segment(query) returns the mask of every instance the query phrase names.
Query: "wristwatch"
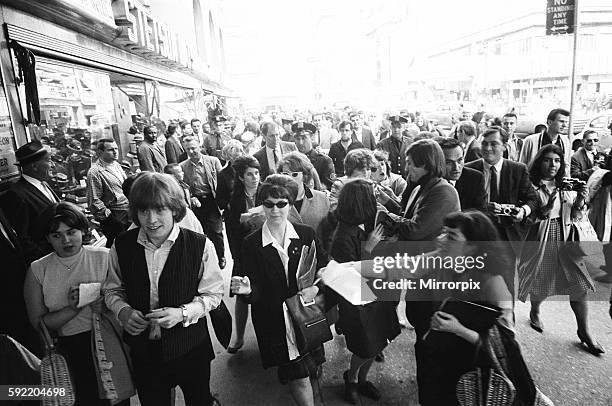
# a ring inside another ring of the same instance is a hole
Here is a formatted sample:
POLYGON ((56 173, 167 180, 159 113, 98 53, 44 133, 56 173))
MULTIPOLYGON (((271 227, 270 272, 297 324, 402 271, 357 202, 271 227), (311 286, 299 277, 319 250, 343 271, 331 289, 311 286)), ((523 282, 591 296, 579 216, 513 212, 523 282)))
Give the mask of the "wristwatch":
POLYGON ((182 320, 183 326, 185 326, 187 322, 188 317, 187 308, 185 305, 181 305, 180 307, 182 311, 182 320))

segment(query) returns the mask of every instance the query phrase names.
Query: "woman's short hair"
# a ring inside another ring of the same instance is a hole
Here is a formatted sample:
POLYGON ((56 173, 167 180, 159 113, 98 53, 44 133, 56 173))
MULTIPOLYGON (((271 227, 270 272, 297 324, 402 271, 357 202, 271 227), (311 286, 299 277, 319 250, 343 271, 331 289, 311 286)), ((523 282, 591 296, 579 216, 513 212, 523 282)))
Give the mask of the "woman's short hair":
POLYGON ((311 181, 312 177, 312 172, 314 169, 314 167, 310 161, 307 156, 300 152, 294 151, 283 156, 283 157, 278 163, 277 168, 277 172, 282 172, 284 167, 287 166, 291 172, 303 172, 303 183, 307 184, 311 181))
POLYGON ((283 199, 287 199, 292 206, 297 198, 298 190, 298 183, 291 177, 286 175, 276 174, 268 176, 258 192, 258 201, 262 202, 268 198, 283 199))
POLYGON ((439 144, 432 139, 424 139, 415 142, 407 149, 406 156, 411 158, 415 166, 426 169, 430 176, 443 177, 445 173, 445 158, 442 150, 439 144))
POLYGON ((222 149, 221 154, 222 158, 227 161, 233 162, 237 158, 245 154, 243 145, 241 141, 235 139, 231 139, 226 142, 222 149))
POLYGON ((56 231, 62 222, 71 228, 80 230, 85 234, 89 229, 89 224, 87 218, 81 209, 73 203, 62 201, 64 202, 55 203, 44 210, 40 217, 38 225, 39 231, 41 236, 46 236, 56 231))
POLYGON ((548 144, 539 149, 534 159, 529 167, 529 177, 532 183, 537 186, 540 182, 542 178, 541 167, 545 154, 552 152, 560 157, 560 167, 555 177, 555 181, 557 185, 561 185, 563 178, 565 175, 565 170, 566 164, 563 151, 559 146, 552 144, 548 144))
POLYGON ((344 160, 345 175, 350 176, 356 171, 366 170, 364 169, 371 168, 374 164, 374 157, 371 151, 363 148, 355 149, 356 150, 349 151, 344 160))
POLYGON ((377 203, 374 194, 373 186, 371 181, 363 179, 356 179, 345 183, 340 192, 337 207, 335 213, 338 220, 350 225, 355 225, 364 224, 367 230, 373 229, 373 224, 377 210, 377 203))
POLYGON ((243 178, 248 168, 255 168, 260 170, 260 164, 258 160, 252 156, 248 155, 244 155, 238 157, 233 161, 232 166, 235 172, 235 180, 240 180, 239 178, 243 178))
POLYGON ((137 226, 141 226, 138 220, 138 212, 150 209, 161 209, 166 208, 172 211, 175 223, 180 222, 184 217, 186 213, 186 204, 183 193, 176 179, 170 175, 153 172, 143 172, 138 175, 134 181, 129 194, 130 209, 130 214, 132 219, 137 226))

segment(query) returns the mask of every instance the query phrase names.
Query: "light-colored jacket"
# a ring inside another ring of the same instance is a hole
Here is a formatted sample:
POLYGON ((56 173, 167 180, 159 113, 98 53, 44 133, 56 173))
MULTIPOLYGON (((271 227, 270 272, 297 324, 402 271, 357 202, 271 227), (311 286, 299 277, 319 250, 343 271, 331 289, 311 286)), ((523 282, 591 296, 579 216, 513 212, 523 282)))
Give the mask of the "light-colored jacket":
MULTIPOLYGON (((217 179, 218 173, 222 170, 222 166, 218 158, 201 154, 201 158, 205 171, 207 183, 211 189, 212 196, 216 199, 217 179)), ((191 163, 190 158, 180 163, 184 173, 184 180, 188 185, 192 186, 192 180, 194 176, 194 167, 191 163)))
MULTIPOLYGON (((522 148, 519 157, 519 162, 523 163, 529 167, 535 158, 538 151, 542 146, 542 140, 543 134, 538 133, 527 136, 524 140, 522 148)), ((563 146, 565 162, 565 177, 570 177, 570 166, 572 153, 573 153, 571 144, 567 135, 559 134, 559 137, 563 146)))

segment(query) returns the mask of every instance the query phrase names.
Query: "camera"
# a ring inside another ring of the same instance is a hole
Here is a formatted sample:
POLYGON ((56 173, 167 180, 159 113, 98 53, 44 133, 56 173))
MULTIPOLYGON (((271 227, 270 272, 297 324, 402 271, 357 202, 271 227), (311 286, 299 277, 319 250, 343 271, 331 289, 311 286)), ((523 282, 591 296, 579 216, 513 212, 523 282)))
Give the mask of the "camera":
POLYGON ((518 207, 513 204, 500 204, 501 208, 501 212, 500 215, 513 216, 519 213, 520 208, 518 207))
POLYGON ((569 177, 564 177, 562 181, 563 183, 561 187, 561 190, 570 191, 579 191, 585 187, 586 186, 586 182, 581 180, 569 177))

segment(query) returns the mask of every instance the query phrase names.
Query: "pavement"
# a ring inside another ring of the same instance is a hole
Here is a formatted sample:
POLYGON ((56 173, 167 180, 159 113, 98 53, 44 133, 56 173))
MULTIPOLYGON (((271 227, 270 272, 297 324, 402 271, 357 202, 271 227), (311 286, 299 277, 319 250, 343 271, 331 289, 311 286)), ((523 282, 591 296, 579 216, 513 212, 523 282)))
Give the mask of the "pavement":
MULTIPOLYGON (((596 406, 612 406, 612 321, 608 313, 611 284, 597 284, 597 292, 589 303, 589 317, 591 333, 608 351, 598 358, 582 350, 576 335, 576 322, 566 297, 557 297, 542 304, 541 319, 545 327, 544 334, 537 333, 528 326, 529 303, 516 302, 516 323, 517 339, 536 385, 557 405, 596 406)), ((212 338, 216 356, 211 366, 211 390, 223 405, 241 406, 254 405, 294 405, 287 388, 279 384, 276 375, 276 369, 263 370, 261 363, 253 328, 249 317, 244 346, 237 354, 230 355, 212 338)), ((383 392, 382 398, 378 403, 362 397, 360 405, 418 405, 414 351, 415 333, 410 329, 403 329, 400 335, 384 351, 386 358, 385 363, 374 363, 368 378, 383 392)), ((315 404, 324 406, 349 405, 343 399, 343 385, 342 374, 347 368, 350 357, 343 336, 334 335, 333 340, 325 344, 326 359, 320 384, 321 395, 315 404)), ((587 260, 589 269, 594 276, 600 274, 599 266, 603 263, 603 257, 594 257, 587 260)), ((183 406, 184 402, 181 392, 177 389, 176 406, 183 406)), ((224 301, 232 313, 234 300, 225 296, 224 301)), ((229 281, 232 263, 230 259, 225 270, 226 276, 229 281)), ((131 405, 140 405, 135 396, 131 405)))

